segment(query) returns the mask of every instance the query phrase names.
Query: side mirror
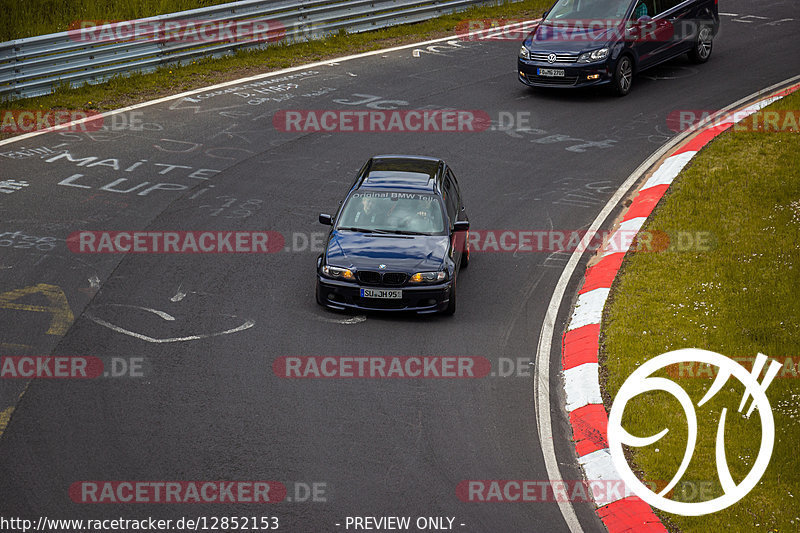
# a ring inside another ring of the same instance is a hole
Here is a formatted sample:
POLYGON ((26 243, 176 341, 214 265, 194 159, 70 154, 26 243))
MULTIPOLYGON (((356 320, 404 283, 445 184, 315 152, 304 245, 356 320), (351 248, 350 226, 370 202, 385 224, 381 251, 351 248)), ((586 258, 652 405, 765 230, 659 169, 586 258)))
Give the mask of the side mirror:
POLYGON ((454 223, 453 230, 454 232, 467 231, 468 231, 470 226, 469 221, 457 221, 454 223))
POLYGON ((327 214, 320 214, 319 217, 319 221, 321 224, 333 226, 333 219, 331 215, 327 214))

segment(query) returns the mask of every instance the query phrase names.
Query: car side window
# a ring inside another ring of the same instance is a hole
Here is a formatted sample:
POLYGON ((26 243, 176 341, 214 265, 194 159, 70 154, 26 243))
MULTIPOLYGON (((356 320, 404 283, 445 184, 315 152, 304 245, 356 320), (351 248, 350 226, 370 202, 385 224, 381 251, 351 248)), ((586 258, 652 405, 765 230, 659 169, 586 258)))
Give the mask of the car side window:
POLYGON ((455 176, 449 168, 447 173, 454 187, 457 196, 457 200, 456 202, 457 206, 463 202, 461 195, 460 188, 459 184, 455 176))
POLYGON ((657 12, 656 7, 656 0, 639 0, 636 4, 631 16, 631 20, 636 21, 642 17, 648 17, 652 18, 657 12))
POLYGON ((554 9, 551 18, 562 18, 567 15, 575 11, 579 0, 567 0, 562 2, 558 2, 558 5, 554 9))
POLYGON ((444 185, 445 204, 451 223, 457 221, 457 192, 450 178, 450 172, 445 176, 444 185))
POLYGON ((455 188, 456 192, 460 195, 460 189, 459 185, 455 176, 449 168, 447 171, 447 175, 450 179, 455 188))
POLYGON ((656 0, 656 10, 655 14, 660 14, 673 8, 682 3, 685 0, 656 0))

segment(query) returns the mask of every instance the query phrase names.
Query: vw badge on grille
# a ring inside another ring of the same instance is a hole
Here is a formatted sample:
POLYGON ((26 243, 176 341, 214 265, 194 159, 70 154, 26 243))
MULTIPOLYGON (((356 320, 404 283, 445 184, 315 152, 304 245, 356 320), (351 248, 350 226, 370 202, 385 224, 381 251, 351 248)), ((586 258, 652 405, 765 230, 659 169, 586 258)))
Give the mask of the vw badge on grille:
POLYGON ((555 53, 550 53, 547 58, 548 62, 552 64, 553 63, 557 60, 557 57, 555 53))

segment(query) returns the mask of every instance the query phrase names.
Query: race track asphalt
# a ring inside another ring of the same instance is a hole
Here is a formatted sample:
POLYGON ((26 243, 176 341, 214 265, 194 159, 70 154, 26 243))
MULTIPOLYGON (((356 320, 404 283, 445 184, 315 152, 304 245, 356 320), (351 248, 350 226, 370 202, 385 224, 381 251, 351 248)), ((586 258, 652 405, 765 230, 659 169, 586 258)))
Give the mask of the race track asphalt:
MULTIPOLYGON (((474 230, 584 230, 623 180, 674 133, 666 119, 675 110, 715 110, 800 72, 796 5, 791 0, 721 4, 723 26, 710 62, 696 67, 683 56, 636 78, 631 95, 615 99, 601 90, 531 91, 516 80, 517 41, 456 42, 416 52, 411 48, 294 72, 291 80, 239 85, 225 94, 206 93, 145 107, 125 119, 144 127, 89 133, 50 133, 0 147, 0 179, 27 180, 29 186, 0 198, 0 233, 52 238, 56 245, 22 249, 18 235, 0 253, 0 293, 30 288, 14 302, 59 308, 62 293, 74 317, 0 304, 0 341, 4 355, 91 355, 104 361, 142 359, 144 376, 81 380, 1 380, 0 410, 17 405, 0 443, 0 513, 4 516, 79 518, 276 515, 285 531, 342 531, 346 516, 450 516, 460 531, 567 531, 556 503, 480 503, 459 501, 455 490, 461 480, 492 479, 548 480, 536 432, 530 367, 546 307, 568 253, 477 252, 459 278, 458 310, 454 317, 356 316, 326 312, 314 302, 315 241, 324 230, 316 215, 333 212, 366 159, 380 153, 424 154, 445 158, 459 177, 474 230), (86 505, 70 501, 69 485, 80 480, 275 480, 287 485, 289 500, 271 505, 86 505), (272 117, 279 110, 369 109, 376 108, 481 110, 497 121, 501 115, 528 118, 530 123, 469 133, 277 132, 272 117), (272 254, 164 255, 73 254, 63 240, 75 230, 268 230, 283 234, 286 248, 272 254), (514 363, 513 375, 468 379, 371 379, 297 380, 276 377, 272 364, 280 356, 476 356, 491 360, 494 374, 514 363), (64 149, 75 158, 117 159, 121 169, 55 158, 64 149), (296 501, 314 481, 326 490, 322 501, 296 501), (49 157, 19 155, 23 147, 51 149, 49 157), (158 189, 139 195, 157 182, 188 186, 185 190, 158 189), (195 336, 204 338, 171 343, 144 340, 195 336), (99 189, 123 177, 113 188, 123 190, 150 182, 127 193, 99 189), (207 336, 245 325, 254 324, 233 334, 207 336)), ((551 370, 554 441, 564 479, 580 479, 560 391, 556 347, 551 370)), ((585 531, 603 531, 590 503, 574 503, 585 531)))

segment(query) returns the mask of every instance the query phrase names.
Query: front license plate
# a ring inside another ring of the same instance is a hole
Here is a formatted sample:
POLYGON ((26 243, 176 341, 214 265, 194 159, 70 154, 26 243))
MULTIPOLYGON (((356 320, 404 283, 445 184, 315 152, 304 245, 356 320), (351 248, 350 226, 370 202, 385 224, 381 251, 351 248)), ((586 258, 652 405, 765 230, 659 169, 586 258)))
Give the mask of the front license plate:
POLYGON ((538 68, 536 73, 540 76, 549 77, 565 77, 565 69, 558 69, 538 68))
POLYGON ((361 297, 366 298, 391 299, 402 299, 402 290, 389 290, 367 289, 361 289, 361 297))

